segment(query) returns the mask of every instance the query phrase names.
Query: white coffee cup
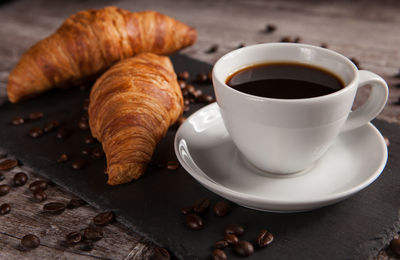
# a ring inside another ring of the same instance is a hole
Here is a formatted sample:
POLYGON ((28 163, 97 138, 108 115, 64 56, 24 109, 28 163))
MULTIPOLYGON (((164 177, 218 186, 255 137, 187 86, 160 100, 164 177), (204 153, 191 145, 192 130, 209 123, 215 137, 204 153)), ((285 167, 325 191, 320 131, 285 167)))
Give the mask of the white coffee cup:
POLYGON ((290 43, 265 43, 246 47, 232 51, 218 60, 213 69, 213 86, 224 123, 233 141, 242 154, 256 167, 267 172, 284 174, 298 172, 310 166, 322 156, 334 142, 340 132, 352 130, 366 124, 379 114, 387 101, 388 89, 386 82, 379 76, 372 72, 358 69, 347 57, 330 50, 310 45, 290 43), (269 62, 292 62, 313 65, 327 70, 338 76, 345 84, 345 88, 330 94, 312 98, 296 99, 275 99, 256 96, 237 91, 226 84, 226 79, 232 74, 239 70, 249 66, 269 62), (372 85, 372 90, 368 99, 363 105, 352 112, 351 108, 358 88, 366 85, 372 85))

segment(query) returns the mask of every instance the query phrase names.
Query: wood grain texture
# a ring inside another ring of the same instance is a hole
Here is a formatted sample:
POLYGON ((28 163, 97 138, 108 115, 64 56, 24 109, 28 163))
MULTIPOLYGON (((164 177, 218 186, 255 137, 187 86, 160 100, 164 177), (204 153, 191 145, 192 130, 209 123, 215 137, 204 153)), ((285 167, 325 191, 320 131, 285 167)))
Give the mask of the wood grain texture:
MULTIPOLYGON (((400 2, 395 0, 375 1, 327 1, 305 0, 301 1, 287 0, 282 1, 274 0, 267 1, 257 0, 244 1, 234 0, 230 1, 222 0, 189 1, 181 0, 116 1, 74 0, 62 4, 58 1, 40 0, 35 1, 22 0, 7 2, 0 6, 0 97, 5 97, 5 89, 8 75, 26 49, 58 28, 69 15, 85 8, 100 8, 111 4, 132 11, 139 11, 152 9, 166 14, 197 28, 199 36, 197 44, 183 51, 183 53, 206 62, 213 63, 225 53, 234 49, 241 43, 248 45, 263 42, 275 42, 286 36, 300 36, 304 43, 314 44, 327 43, 328 47, 349 57, 356 57, 360 62, 362 68, 374 71, 385 78, 390 86, 390 96, 388 104, 379 118, 391 122, 400 123, 400 106, 393 105, 400 95, 400 88, 394 87, 400 80, 393 77, 400 69, 400 2), (275 24, 278 29, 273 33, 267 34, 262 31, 268 23, 275 24), (217 52, 210 54, 205 53, 213 43, 219 45, 217 52)), ((59 243, 64 237, 66 233, 87 224, 90 218, 99 213, 94 207, 86 206, 52 218, 42 217, 39 212, 42 204, 32 202, 26 185, 0 198, 0 203, 7 201, 13 206, 10 215, 0 216, 0 258, 15 259, 41 259, 45 258, 74 259, 95 259, 99 258, 128 259, 148 259, 155 252, 154 245, 141 241, 139 236, 126 230, 121 224, 112 224, 105 229, 106 238, 96 243, 94 250, 88 253, 71 248, 62 248, 59 243), (28 252, 22 252, 16 249, 20 237, 29 232, 34 232, 40 235, 43 245, 36 249, 28 252)), ((56 186, 49 189, 49 200, 67 200, 71 195, 56 186)), ((388 256, 384 247, 376 259, 396 259, 393 255, 388 256)), ((357 99, 357 104, 361 103, 368 94, 368 89, 363 89, 357 99)), ((8 182, 12 174, 6 173, 8 182)))

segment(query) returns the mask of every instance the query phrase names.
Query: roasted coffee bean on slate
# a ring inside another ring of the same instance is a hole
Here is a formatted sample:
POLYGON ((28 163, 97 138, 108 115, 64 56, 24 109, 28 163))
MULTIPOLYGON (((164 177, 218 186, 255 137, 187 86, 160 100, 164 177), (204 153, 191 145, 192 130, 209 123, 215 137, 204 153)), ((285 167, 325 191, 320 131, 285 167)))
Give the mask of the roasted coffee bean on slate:
POLYGON ((44 133, 42 129, 37 127, 35 127, 29 130, 29 136, 33 138, 37 138, 43 135, 44 133))
POLYGON ((57 160, 58 163, 62 163, 68 161, 68 159, 69 159, 67 154, 63 153, 64 154, 61 154, 59 158, 57 160))
POLYGON ((85 138, 85 143, 87 144, 91 144, 95 142, 95 139, 93 137, 89 136, 85 138))
POLYGON ((206 74, 204 73, 199 73, 196 78, 196 81, 199 83, 204 83, 208 82, 208 79, 206 74))
POLYGON ((212 252, 212 259, 215 260, 225 260, 227 259, 227 255, 226 254, 223 250, 219 249, 214 249, 212 252))
POLYGON ((184 108, 184 112, 188 112, 190 110, 190 106, 185 105, 184 108))
POLYGON ((30 118, 28 119, 32 121, 40 119, 43 117, 43 113, 41 112, 33 112, 31 113, 30 113, 28 117, 30 118))
POLYGON ((179 166, 179 165, 178 161, 174 160, 169 160, 171 161, 168 161, 166 166, 168 170, 176 170, 179 166))
POLYGON ((102 148, 101 147, 97 147, 93 149, 91 153, 93 157, 98 158, 100 158, 104 156, 104 152, 102 148))
POLYGON ((272 243, 273 239, 274 239, 272 234, 266 230, 262 230, 258 235, 256 241, 257 244, 260 248, 265 247, 271 243, 272 243))
POLYGON ((45 191, 41 190, 38 190, 34 192, 33 196, 36 201, 41 202, 45 201, 47 198, 47 193, 46 195, 45 191))
POLYGON ((183 80, 178 80, 178 83, 181 89, 184 89, 187 85, 187 83, 183 80))
POLYGON ((54 120, 50 122, 45 125, 43 129, 44 132, 47 133, 51 132, 58 128, 60 125, 59 121, 55 120, 54 120))
POLYGON ((234 244, 238 242, 239 240, 237 236, 233 234, 225 234, 224 236, 224 240, 228 242, 228 244, 234 244))
POLYGON ((13 159, 7 159, 0 162, 0 170, 5 171, 9 170, 17 166, 18 165, 18 161, 13 159))
POLYGON ((206 49, 206 53, 210 54, 213 53, 217 52, 219 48, 219 45, 215 44, 213 44, 207 51, 206 49))
POLYGON ((212 96, 204 94, 201 95, 197 97, 197 101, 203 103, 208 103, 206 104, 214 102, 215 100, 212 96))
POLYGON ((110 223, 114 220, 114 216, 113 212, 109 211, 108 212, 104 212, 99 214, 93 218, 93 223, 98 226, 105 226, 110 223))
POLYGON ((206 198, 204 198, 196 201, 193 206, 193 211, 197 213, 201 213, 205 211, 209 206, 210 204, 210 200, 206 198))
POLYGON ((184 216, 185 215, 189 214, 193 212, 193 210, 192 206, 186 206, 185 208, 184 206, 181 210, 181 212, 184 216))
POLYGON ((23 172, 19 172, 15 174, 13 180, 14 186, 24 186, 22 185, 26 184, 27 180, 28 180, 28 176, 23 172))
POLYGON ((320 47, 324 48, 328 48, 328 45, 326 43, 322 43, 321 42, 320 47))
POLYGON ((180 71, 177 75, 178 79, 183 80, 188 80, 190 76, 189 72, 185 71, 181 72, 180 71))
POLYGON ((80 120, 78 123, 78 125, 79 129, 83 130, 87 130, 89 127, 89 125, 87 121, 85 120, 80 120))
POLYGON ((39 180, 32 182, 29 186, 29 191, 30 189, 33 193, 34 192, 38 190, 46 190, 48 187, 48 182, 43 180, 39 180))
POLYGON ((0 196, 3 196, 9 193, 10 189, 10 186, 6 184, 2 184, 1 186, 0 184, 0 196))
POLYGON ((0 208, 0 215, 4 215, 9 213, 11 210, 11 206, 7 203, 5 203, 1 205, 0 208))
POLYGON ((250 242, 243 240, 242 240, 234 244, 234 252, 240 256, 246 257, 252 255, 254 251, 254 247, 253 246, 250 242))
POLYGON ((234 234, 239 236, 243 234, 244 233, 244 229, 241 225, 237 224, 229 224, 225 226, 224 233, 227 234, 234 234))
POLYGON ((72 232, 68 234, 67 233, 66 239, 67 243, 71 245, 74 245, 79 243, 82 239, 82 235, 78 232, 72 232))
POLYGON ((81 152, 82 154, 87 155, 91 154, 91 152, 92 150, 88 148, 84 148, 81 152))
POLYGON ((244 43, 241 43, 235 48, 238 49, 242 48, 246 46, 244 43))
POLYGON ((65 140, 68 136, 69 138, 70 133, 67 129, 63 128, 61 128, 57 130, 56 134, 56 138, 60 139, 61 140, 65 140))
POLYGON ((21 244, 26 248, 33 249, 33 248, 37 248, 40 244, 40 240, 37 236, 32 234, 27 234, 29 235, 25 235, 21 240, 21 244))
POLYGON ((387 147, 388 146, 390 145, 390 141, 389 141, 388 137, 384 136, 384 140, 387 147))
POLYGON ((82 206, 88 204, 85 201, 79 198, 72 198, 67 205, 67 208, 70 209, 74 209, 82 206))
POLYGON ((201 217, 197 215, 193 214, 190 214, 185 216, 185 225, 190 229, 195 230, 199 230, 203 228, 203 221, 201 217))
POLYGON ((93 241, 97 241, 103 238, 103 233, 101 229, 101 228, 89 226, 90 227, 85 228, 84 231, 84 237, 89 240, 93 241))
POLYGON ((229 246, 229 243, 225 240, 219 240, 221 241, 217 241, 214 246, 215 248, 219 249, 223 249, 229 246))
POLYGON ((85 241, 80 245, 79 249, 80 247, 80 250, 85 251, 91 251, 93 248, 93 243, 90 241, 85 241))
POLYGON ((24 118, 20 117, 15 117, 11 122, 12 125, 20 125, 24 124, 25 121, 24 118))
POLYGON ((265 28, 265 32, 268 33, 272 33, 276 30, 276 26, 273 24, 267 24, 265 28))
POLYGON ((58 202, 52 202, 45 204, 43 207, 44 212, 51 214, 60 214, 65 210, 66 206, 64 203, 58 202))
POLYGON ((3 181, 5 178, 4 174, 0 172, 0 181, 3 181))
POLYGON ((78 160, 74 160, 71 164, 72 168, 77 170, 80 169, 84 168, 86 164, 86 161, 83 159, 76 159, 78 160))
POLYGON ((229 202, 225 201, 218 201, 214 206, 214 211, 215 215, 221 217, 225 216, 230 212, 231 206, 229 202))
POLYGON ((390 249, 398 256, 400 256, 400 239, 396 238, 395 238, 390 241, 390 249))

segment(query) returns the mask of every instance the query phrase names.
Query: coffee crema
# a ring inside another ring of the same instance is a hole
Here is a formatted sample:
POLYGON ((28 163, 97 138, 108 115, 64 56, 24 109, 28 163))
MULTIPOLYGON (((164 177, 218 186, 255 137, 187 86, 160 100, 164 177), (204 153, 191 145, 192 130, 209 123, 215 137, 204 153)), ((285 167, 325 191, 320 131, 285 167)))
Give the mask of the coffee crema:
POLYGON ((238 70, 226 79, 226 84, 232 88, 241 92, 252 95, 262 97, 280 99, 300 99, 317 97, 333 93, 345 87, 344 82, 334 74, 325 69, 319 67, 306 64, 285 62, 271 62, 269 63, 257 64, 238 70))

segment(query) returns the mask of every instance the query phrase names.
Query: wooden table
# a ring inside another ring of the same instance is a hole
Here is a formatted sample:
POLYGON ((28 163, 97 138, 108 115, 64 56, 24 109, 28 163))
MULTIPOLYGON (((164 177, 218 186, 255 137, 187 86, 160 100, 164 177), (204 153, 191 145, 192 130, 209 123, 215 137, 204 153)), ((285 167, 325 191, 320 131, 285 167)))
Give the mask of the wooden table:
MULTIPOLYGON (((349 57, 354 57, 359 61, 362 68, 374 71, 384 77, 390 86, 390 97, 387 106, 378 118, 395 123, 400 123, 400 105, 396 105, 400 95, 400 78, 392 77, 400 70, 400 1, 354 1, 350 4, 346 1, 326 2, 310 0, 304 1, 277 0, 229 1, 225 0, 187 1, 180 0, 118 1, 69 1, 62 4, 58 1, 41 1, 18 0, 14 1, 2 1, 0 7, 0 97, 4 100, 8 75, 24 51, 37 41, 50 34, 70 15, 80 10, 90 8, 98 8, 109 5, 114 5, 133 11, 153 9, 165 13, 197 28, 199 35, 196 45, 181 51, 190 56, 212 64, 223 54, 236 48, 241 44, 249 45, 264 42, 276 42, 287 36, 292 38, 301 37, 301 42, 317 45, 324 43, 330 48, 349 57), (265 33, 266 24, 274 24, 278 29, 272 33, 265 33), (218 44, 218 50, 213 53, 205 53, 213 44, 218 44)), ((0 217, 0 259, 7 259, 133 259, 168 259, 157 246, 128 230, 120 223, 111 224, 104 229, 105 238, 98 242, 92 251, 86 252, 76 247, 66 247, 62 244, 66 234, 86 226, 99 211, 88 205, 64 213, 55 217, 48 217, 40 213, 43 203, 32 202, 32 196, 26 187, 14 189, 5 197, 0 197, 0 204, 6 202, 11 204, 12 210, 10 214, 0 217), (27 233, 37 234, 41 239, 41 247, 24 252, 19 246, 20 238, 27 233)), ((70 199, 73 195, 54 184, 48 191, 49 201, 70 199)), ((10 183, 14 172, 24 171, 29 173, 29 182, 40 177, 29 171, 29 164, 6 173, 6 182, 10 183)), ((377 250, 377 259, 395 259, 388 249, 377 250)), ((357 99, 357 104, 361 104, 368 94, 368 89, 363 89, 357 99)))

